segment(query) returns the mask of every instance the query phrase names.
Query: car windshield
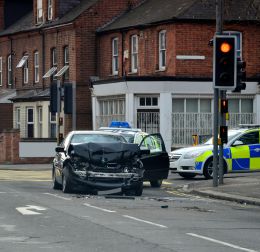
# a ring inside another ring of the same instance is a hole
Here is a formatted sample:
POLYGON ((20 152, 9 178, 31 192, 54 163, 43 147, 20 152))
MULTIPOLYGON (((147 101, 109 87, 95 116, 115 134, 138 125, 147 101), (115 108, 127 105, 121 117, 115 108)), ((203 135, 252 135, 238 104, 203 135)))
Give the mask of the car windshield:
MULTIPOLYGON (((235 137, 241 133, 240 131, 235 130, 232 130, 228 131, 228 142, 235 138, 235 137)), ((202 144, 208 145, 212 145, 213 143, 213 137, 209 138, 205 143, 202 144)))
POLYGON ((134 134, 129 134, 121 133, 121 135, 125 138, 128 143, 134 143, 134 134))
POLYGON ((87 143, 91 142, 100 143, 111 143, 126 142, 126 140, 121 136, 112 135, 98 134, 74 134, 71 139, 71 143, 87 143))

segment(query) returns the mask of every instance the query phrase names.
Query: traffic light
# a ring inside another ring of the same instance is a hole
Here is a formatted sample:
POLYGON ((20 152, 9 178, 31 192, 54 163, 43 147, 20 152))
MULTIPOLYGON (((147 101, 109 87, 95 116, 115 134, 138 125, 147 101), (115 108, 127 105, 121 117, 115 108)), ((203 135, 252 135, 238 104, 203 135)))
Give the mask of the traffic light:
POLYGON ((217 88, 225 90, 231 90, 235 89, 236 85, 237 71, 237 59, 236 40, 236 36, 218 35, 214 36, 214 72, 213 76, 214 88, 217 88))
POLYGON ((220 111, 222 114, 227 113, 228 113, 228 100, 226 99, 221 99, 220 110, 220 111))
POLYGON ((50 85, 50 112, 55 113, 58 111, 58 87, 56 82, 55 82, 50 85))
POLYGON ((228 127, 226 126, 220 126, 220 138, 222 143, 227 143, 228 141, 228 127))
POLYGON ((235 92, 241 92, 241 90, 245 90, 246 88, 246 82, 245 84, 246 78, 246 62, 244 61, 238 60, 237 63, 237 83, 236 88, 232 91, 235 92))

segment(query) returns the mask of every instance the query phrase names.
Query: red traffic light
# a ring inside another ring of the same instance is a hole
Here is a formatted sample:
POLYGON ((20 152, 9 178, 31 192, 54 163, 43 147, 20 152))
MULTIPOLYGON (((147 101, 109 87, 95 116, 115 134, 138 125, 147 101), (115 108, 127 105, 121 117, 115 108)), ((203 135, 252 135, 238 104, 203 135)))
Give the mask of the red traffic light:
POLYGON ((220 134, 221 142, 223 143, 227 143, 228 141, 228 127, 226 126, 220 126, 220 134))
POLYGON ((228 100, 226 99, 221 99, 220 109, 221 113, 228 113, 228 100))

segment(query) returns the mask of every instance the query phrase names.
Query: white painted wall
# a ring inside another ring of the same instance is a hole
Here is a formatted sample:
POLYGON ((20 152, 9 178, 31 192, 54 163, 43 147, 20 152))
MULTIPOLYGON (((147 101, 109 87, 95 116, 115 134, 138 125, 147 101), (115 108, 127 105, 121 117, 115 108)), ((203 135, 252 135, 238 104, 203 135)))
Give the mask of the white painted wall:
POLYGON ((55 155, 55 148, 57 145, 57 143, 55 142, 19 142, 19 156, 20 158, 27 157, 54 157, 55 155))

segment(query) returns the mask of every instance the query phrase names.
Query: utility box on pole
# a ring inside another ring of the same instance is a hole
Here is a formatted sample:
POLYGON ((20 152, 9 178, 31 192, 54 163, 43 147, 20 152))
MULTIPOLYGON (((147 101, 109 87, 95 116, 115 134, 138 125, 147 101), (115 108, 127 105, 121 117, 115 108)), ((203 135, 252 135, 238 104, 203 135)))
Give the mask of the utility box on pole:
POLYGON ((214 38, 214 50, 213 73, 213 79, 214 87, 223 90, 235 90, 237 83, 237 59, 236 40, 236 36, 224 35, 216 35, 214 38))

